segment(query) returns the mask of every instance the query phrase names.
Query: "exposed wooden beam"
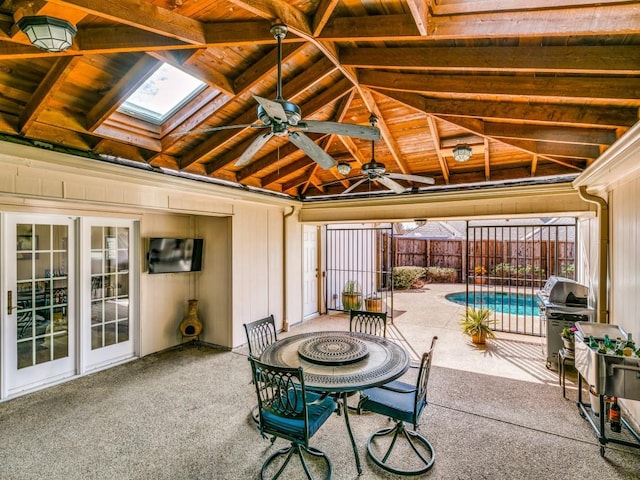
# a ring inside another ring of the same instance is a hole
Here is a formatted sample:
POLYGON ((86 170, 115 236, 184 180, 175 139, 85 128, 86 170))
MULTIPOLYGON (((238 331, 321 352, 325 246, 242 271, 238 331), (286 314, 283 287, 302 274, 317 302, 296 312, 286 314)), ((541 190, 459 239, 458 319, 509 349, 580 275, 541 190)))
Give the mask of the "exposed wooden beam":
POLYGON ((198 44, 205 43, 204 27, 202 23, 186 16, 178 14, 166 9, 158 7, 150 3, 133 0, 120 0, 116 2, 98 2, 90 0, 49 0, 49 3, 80 10, 88 14, 97 16, 164 36, 170 37, 187 43, 198 44))
POLYGON ((580 106, 557 104, 552 106, 544 104, 526 104, 514 103, 506 104, 491 102, 464 100, 448 100, 428 98, 416 94, 387 91, 380 91, 385 95, 420 111, 441 116, 455 116, 478 117, 489 119, 508 119, 534 123, 546 123, 558 125, 594 127, 630 127, 638 121, 638 108, 611 108, 595 106, 580 106))
POLYGON ((410 69, 459 72, 464 71, 540 73, 546 72, 567 73, 611 74, 640 74, 640 56, 636 45, 617 45, 612 46, 549 46, 531 47, 527 46, 447 47, 402 47, 394 48, 371 47, 345 48, 340 50, 340 62, 345 66, 360 68, 410 69))
POLYGON ((57 59, 54 63, 53 66, 47 73, 40 83, 22 112, 20 116, 19 125, 19 129, 21 133, 25 134, 37 119, 40 112, 46 108, 46 103, 63 85, 65 80, 73 68, 79 61, 79 57, 65 57, 57 59))
POLYGON ((392 72, 364 69, 358 72, 358 80, 362 85, 381 89, 418 93, 426 95, 450 95, 468 96, 477 99, 553 102, 561 98, 566 102, 584 103, 586 99, 592 104, 600 104, 628 106, 630 102, 637 102, 640 107, 640 77, 579 77, 494 75, 444 75, 440 74, 392 72))
POLYGON ((510 138, 526 140, 535 140, 549 142, 595 145, 611 145, 617 138, 615 130, 611 129, 584 128, 561 126, 527 125, 507 123, 489 122, 484 122, 484 133, 489 136, 497 138, 510 138))
POLYGON ((428 33, 428 29, 427 25, 429 12, 426 3, 422 0, 407 0, 407 4, 409 8, 415 24, 418 30, 422 36, 426 36, 428 33))
MULTIPOLYGON (((513 12, 509 11, 452 16, 430 16, 427 20, 427 37, 434 40, 480 38, 492 38, 558 36, 624 35, 636 33, 640 22, 640 6, 631 2, 627 5, 605 6, 596 6, 588 8, 542 9, 535 11, 527 11, 526 15, 520 15, 515 22, 513 12)), ((399 17, 399 15, 378 15, 376 24, 372 25, 368 16, 333 18, 323 30, 319 39, 338 42, 347 41, 388 40, 399 39, 398 36, 412 37, 411 26, 417 31, 413 15, 407 13, 403 19, 397 18, 392 21, 389 17, 399 17), (384 25, 396 25, 395 32, 384 25)))
POLYGON ((293 32, 307 36, 311 35, 311 29, 309 20, 302 11, 283 0, 228 0, 228 2, 233 4, 258 16, 272 21, 276 20, 288 26, 293 32))
POLYGON ((445 184, 449 184, 450 178, 450 174, 449 169, 440 146, 440 139, 438 130, 436 122, 433 116, 429 115, 428 114, 427 119, 432 140, 436 149, 436 152, 440 166, 440 168, 445 184))
POLYGON ((506 2, 503 0, 466 0, 462 2, 429 2, 433 4, 431 8, 434 16, 469 14, 485 12, 514 12, 523 11, 527 12, 555 8, 562 8, 564 9, 586 7, 595 7, 607 4, 615 4, 632 3, 637 0, 541 0, 519 0, 516 2, 506 2))
POLYGON ((151 57, 145 55, 130 69, 126 75, 122 77, 110 91, 95 105, 87 115, 87 131, 94 131, 106 118, 118 108, 123 101, 129 96, 154 72, 161 66, 162 63, 151 57))
POLYGON ((338 4, 339 0, 321 0, 313 16, 312 21, 312 32, 313 36, 317 37, 325 26, 329 20, 335 9, 338 4))

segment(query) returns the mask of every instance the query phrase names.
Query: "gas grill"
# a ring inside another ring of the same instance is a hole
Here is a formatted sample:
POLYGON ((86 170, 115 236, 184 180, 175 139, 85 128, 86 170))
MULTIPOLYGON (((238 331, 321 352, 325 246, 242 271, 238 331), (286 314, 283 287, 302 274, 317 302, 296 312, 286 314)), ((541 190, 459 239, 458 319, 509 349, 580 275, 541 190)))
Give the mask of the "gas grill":
POLYGON ((588 305, 588 287, 568 278, 557 276, 550 276, 542 289, 535 294, 540 314, 543 353, 546 357, 546 368, 558 370, 558 353, 563 345, 560 335, 564 327, 573 327, 577 321, 584 322, 595 322, 595 309, 588 305))

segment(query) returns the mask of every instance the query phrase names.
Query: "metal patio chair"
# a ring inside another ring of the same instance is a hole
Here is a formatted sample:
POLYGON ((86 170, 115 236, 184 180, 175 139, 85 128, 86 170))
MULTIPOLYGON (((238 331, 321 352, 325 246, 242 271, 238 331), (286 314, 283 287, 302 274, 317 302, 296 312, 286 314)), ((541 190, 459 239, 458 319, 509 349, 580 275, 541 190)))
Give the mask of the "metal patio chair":
POLYGON ((435 458, 435 452, 429 441, 422 435, 417 432, 419 419, 424 408, 427 404, 427 388, 433 352, 437 337, 433 336, 429 351, 423 354, 417 379, 415 385, 396 380, 382 386, 368 389, 361 392, 361 399, 358 405, 359 410, 372 412, 387 416, 396 421, 395 426, 379 430, 370 435, 367 442, 367 451, 373 462, 386 471, 402 475, 417 475, 428 471, 433 465, 435 458), (404 450, 402 455, 391 456, 398 439, 406 439, 410 448, 404 450), (401 468, 402 464, 407 461, 411 452, 415 454, 416 463, 412 464, 412 468, 401 468), (376 448, 376 442, 384 438, 388 441, 391 437, 389 444, 376 448), (413 431, 406 428, 404 422, 413 424, 413 431), (395 466, 395 460, 399 460, 400 466, 395 466))
MULTIPOLYGON (((277 341, 277 334, 273 314, 269 316, 243 325, 246 334, 250 356, 258 359, 266 347, 277 341)), ((252 418, 256 423, 259 421, 258 406, 256 405, 252 410, 252 418)))
POLYGON ((379 336, 386 337, 387 316, 386 312, 375 312, 354 310, 350 310, 350 331, 370 334, 379 336))
POLYGON ((259 423, 259 430, 264 437, 270 435, 272 444, 277 437, 291 441, 290 445, 271 454, 263 463, 259 477, 263 479, 270 465, 280 457, 285 456, 283 463, 274 467, 278 470, 271 478, 278 478, 289 463, 294 454, 299 458, 308 480, 312 478, 306 454, 313 458, 323 458, 327 469, 326 479, 331 479, 333 467, 329 458, 324 452, 309 446, 309 440, 319 429, 337 408, 337 404, 331 396, 307 391, 302 367, 295 368, 279 367, 263 363, 250 356, 253 380, 255 384, 258 401, 259 423))

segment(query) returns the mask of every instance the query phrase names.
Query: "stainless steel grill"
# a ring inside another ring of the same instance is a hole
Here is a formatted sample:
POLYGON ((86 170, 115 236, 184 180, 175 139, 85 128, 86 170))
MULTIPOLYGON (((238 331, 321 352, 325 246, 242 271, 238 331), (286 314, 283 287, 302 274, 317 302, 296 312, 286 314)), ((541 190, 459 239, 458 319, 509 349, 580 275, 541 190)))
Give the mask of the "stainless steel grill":
POLYGON ((543 353, 546 357, 546 367, 557 371, 558 365, 558 353, 562 346, 561 333, 563 328, 574 326, 576 322, 593 322, 595 318, 595 310, 588 306, 588 287, 568 278, 556 276, 551 276, 540 291, 535 294, 540 314, 543 353))

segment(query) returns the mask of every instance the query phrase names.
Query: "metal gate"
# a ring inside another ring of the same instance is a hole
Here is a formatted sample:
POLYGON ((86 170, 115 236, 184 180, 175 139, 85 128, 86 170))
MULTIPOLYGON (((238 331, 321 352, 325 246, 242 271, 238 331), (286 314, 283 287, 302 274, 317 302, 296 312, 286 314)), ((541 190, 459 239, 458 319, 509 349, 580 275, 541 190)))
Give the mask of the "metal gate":
POLYGON ((496 323, 494 328, 499 331, 540 336, 542 334, 538 308, 535 299, 535 292, 541 289, 550 275, 557 275, 575 279, 577 220, 568 218, 563 223, 545 224, 492 225, 467 223, 466 287, 466 304, 475 308, 488 308, 492 310, 496 323))
POLYGON ((325 304, 328 310, 359 310, 382 311, 387 313, 389 321, 392 321, 393 301, 393 232, 391 227, 364 227, 334 226, 328 225, 326 231, 326 267, 325 304))

